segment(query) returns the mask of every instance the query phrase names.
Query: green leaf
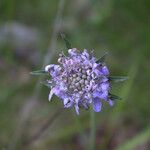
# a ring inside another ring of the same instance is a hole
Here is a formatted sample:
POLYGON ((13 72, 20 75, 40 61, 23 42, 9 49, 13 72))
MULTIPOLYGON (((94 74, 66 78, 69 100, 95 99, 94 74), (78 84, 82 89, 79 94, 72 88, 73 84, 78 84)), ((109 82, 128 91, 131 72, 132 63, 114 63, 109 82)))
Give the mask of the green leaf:
POLYGON ((44 75, 48 74, 47 71, 46 73, 44 69, 41 70, 34 71, 29 73, 32 75, 43 75, 44 73, 44 75))
POLYGON ((71 49, 72 48, 70 43, 67 39, 65 35, 66 34, 61 33, 61 37, 64 41, 67 49, 71 49))
POLYGON ((126 76, 110 76, 109 79, 110 81, 115 82, 121 82, 127 80, 129 78, 126 76))
POLYGON ((121 100, 121 98, 119 96, 109 93, 109 98, 112 100, 121 100))
POLYGON ((105 62, 106 57, 108 54, 108 52, 104 52, 106 53, 95 62, 97 63, 101 63, 105 62))

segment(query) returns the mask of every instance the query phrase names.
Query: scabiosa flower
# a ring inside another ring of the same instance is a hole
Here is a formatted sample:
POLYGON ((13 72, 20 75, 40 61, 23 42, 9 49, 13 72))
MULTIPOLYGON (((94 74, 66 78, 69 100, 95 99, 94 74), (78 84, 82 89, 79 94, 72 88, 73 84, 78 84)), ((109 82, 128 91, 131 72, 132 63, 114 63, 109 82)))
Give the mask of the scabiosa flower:
POLYGON ((109 71, 105 63, 100 62, 94 57, 92 52, 89 53, 86 49, 82 52, 75 48, 73 48, 68 50, 68 56, 63 55, 65 54, 60 54, 58 61, 59 65, 51 64, 46 66, 45 68, 45 72, 49 73, 50 77, 51 75, 51 80, 47 80, 47 84, 49 84, 51 88, 49 95, 49 99, 50 101, 53 95, 54 94, 61 99, 63 103, 65 108, 75 107, 76 113, 79 114, 79 108, 82 107, 86 109, 88 108, 90 104, 93 105, 93 109, 96 113, 97 112, 101 111, 102 104, 102 100, 108 102, 111 106, 113 105, 113 101, 110 96, 109 93, 110 89, 109 76, 109 71))

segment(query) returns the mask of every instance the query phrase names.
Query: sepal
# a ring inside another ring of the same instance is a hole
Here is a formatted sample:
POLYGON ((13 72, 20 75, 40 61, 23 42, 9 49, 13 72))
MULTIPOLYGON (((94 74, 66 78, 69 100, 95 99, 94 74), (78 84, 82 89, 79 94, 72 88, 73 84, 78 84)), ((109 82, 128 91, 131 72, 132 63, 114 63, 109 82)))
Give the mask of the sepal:
POLYGON ((114 100, 120 100, 123 99, 119 97, 119 96, 109 93, 109 99, 114 100))
POLYGON ((104 55, 97 60, 96 63, 104 63, 107 55, 108 55, 108 52, 105 52, 104 55))
POLYGON ((43 82, 39 82, 42 84, 48 87, 48 88, 52 88, 52 86, 53 84, 49 82, 45 81, 41 81, 43 82))
POLYGON ((64 35, 62 32, 61 37, 64 41, 67 49, 71 49, 72 48, 70 43, 66 37, 65 34, 64 35))
POLYGON ((43 69, 39 70, 30 72, 31 75, 47 75, 48 73, 43 69))
POLYGON ((122 82, 128 79, 128 77, 126 76, 110 76, 108 77, 110 81, 115 82, 122 82))

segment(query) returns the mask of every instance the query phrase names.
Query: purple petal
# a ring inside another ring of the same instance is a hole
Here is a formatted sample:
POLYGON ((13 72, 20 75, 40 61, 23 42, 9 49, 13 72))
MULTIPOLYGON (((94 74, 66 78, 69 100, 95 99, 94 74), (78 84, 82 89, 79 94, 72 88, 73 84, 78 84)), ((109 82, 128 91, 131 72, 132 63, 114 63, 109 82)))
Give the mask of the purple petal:
POLYGON ((93 97, 96 98, 96 97, 100 98, 102 93, 101 93, 98 91, 94 91, 93 93, 93 97))
POLYGON ((95 69, 94 68, 94 72, 97 76, 101 76, 103 74, 99 71, 101 70, 95 69))
POLYGON ((64 107, 67 108, 71 107, 73 104, 73 103, 69 98, 65 98, 63 102, 64 102, 64 107))
POLYGON ((92 66, 90 62, 89 62, 86 58, 83 62, 84 65, 87 66, 92 66))
POLYGON ((52 65, 48 65, 45 67, 45 71, 51 73, 49 74, 53 77, 55 77, 60 73, 61 67, 58 65, 50 64, 52 65))
POLYGON ((93 69, 92 67, 94 73, 98 76, 102 75, 102 73, 100 69, 100 64, 94 63, 93 65, 93 69))
POLYGON ((109 99, 109 101, 108 101, 110 106, 113 106, 114 105, 114 101, 113 101, 109 99))
POLYGON ((49 94, 48 100, 50 101, 54 93, 53 89, 52 88, 49 94))
POLYGON ((105 66, 103 66, 101 70, 104 75, 109 75, 109 71, 107 67, 105 66))
POLYGON ((93 110, 96 112, 100 112, 101 110, 102 104, 99 98, 94 98, 93 103, 93 110))
POLYGON ((105 82, 100 85, 102 91, 108 91, 109 89, 109 83, 107 82, 105 82))
POLYGON ((66 65, 69 66, 74 64, 74 61, 71 59, 66 61, 66 65))
POLYGON ((93 97, 96 98, 107 100, 108 96, 108 91, 101 92, 97 91, 94 91, 93 93, 93 97))
POLYGON ((79 108, 78 104, 75 104, 75 110, 77 114, 78 116, 79 114, 79 108))
POLYGON ((63 102, 65 106, 69 101, 69 98, 64 98, 63 102))
POLYGON ((84 51, 83 50, 82 55, 86 56, 87 59, 89 59, 89 54, 87 50, 85 48, 84 51))
POLYGON ((100 65, 96 63, 93 63, 93 69, 96 69, 97 67, 97 70, 100 65))
MULTIPOLYGON (((52 94, 54 94, 60 98, 63 99, 65 99, 67 96, 65 92, 61 90, 60 89, 60 88, 56 86, 54 87, 53 87, 51 91, 52 91, 52 94)), ((50 94, 50 96, 51 96, 51 95, 50 94)))
POLYGON ((69 49, 68 52, 70 56, 76 56, 78 52, 79 51, 75 48, 71 48, 73 49, 69 49))
POLYGON ((51 65, 47 65, 45 68, 45 71, 48 72, 49 72, 49 70, 51 67, 51 65))
POLYGON ((104 76, 101 78, 102 83, 103 82, 109 81, 108 80, 108 78, 104 76))
POLYGON ((71 100, 70 102, 69 102, 65 105, 65 109, 66 108, 72 107, 73 103, 71 100))
POLYGON ((101 99, 106 100, 108 99, 108 91, 106 91, 102 93, 100 97, 101 99))
POLYGON ((50 92, 49 95, 49 101, 50 101, 53 95, 54 94, 58 96, 60 93, 60 91, 58 87, 53 87, 50 92))

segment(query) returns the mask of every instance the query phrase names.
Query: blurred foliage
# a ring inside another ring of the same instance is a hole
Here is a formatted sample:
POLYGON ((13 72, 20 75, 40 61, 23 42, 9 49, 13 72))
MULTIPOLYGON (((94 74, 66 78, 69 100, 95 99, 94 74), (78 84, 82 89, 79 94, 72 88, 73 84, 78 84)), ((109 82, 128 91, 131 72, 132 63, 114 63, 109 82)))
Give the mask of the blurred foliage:
MULTIPOLYGON (((74 110, 64 110, 46 130, 41 133, 40 137, 27 146, 24 143, 38 131, 48 119, 52 117, 56 110, 63 106, 55 96, 50 104, 47 100, 49 89, 41 85, 40 94, 36 97, 33 96, 36 90, 36 84, 40 84, 38 77, 31 77, 30 71, 42 69, 43 60, 46 53, 53 30, 53 26, 58 6, 59 0, 1 0, 0 3, 0 94, 0 149, 35 149, 39 150, 54 149, 89 149, 92 140, 94 139, 95 149, 109 150, 120 149, 128 150, 132 149, 139 150, 146 150, 150 149, 150 145, 149 140, 150 136, 149 127, 150 121, 149 117, 150 111, 149 107, 150 103, 149 99, 150 95, 150 71, 149 67, 150 63, 150 20, 149 16, 150 12, 150 0, 144 0, 81 0, 72 1, 66 0, 63 15, 63 22, 59 32, 66 34, 72 46, 81 49, 85 48, 90 50, 94 49, 95 56, 103 56, 105 52, 109 53, 106 60, 112 76, 120 75, 123 76, 129 76, 129 80, 124 83, 113 83, 112 88, 112 92, 122 97, 122 100, 116 102, 115 106, 111 108, 105 103, 102 112, 94 114, 92 123, 90 117, 90 111, 81 110, 81 116, 76 116, 74 110), (30 103, 28 107, 27 102, 35 98, 35 103, 30 103), (28 117, 25 122, 21 122, 26 115, 28 117), (31 105, 34 106, 32 111, 28 111, 31 105), (91 127, 96 128, 91 132, 91 127)), ((56 54, 66 49, 60 34, 57 37, 57 45, 56 54)), ((56 63, 57 56, 54 56, 51 62, 56 63)))

